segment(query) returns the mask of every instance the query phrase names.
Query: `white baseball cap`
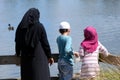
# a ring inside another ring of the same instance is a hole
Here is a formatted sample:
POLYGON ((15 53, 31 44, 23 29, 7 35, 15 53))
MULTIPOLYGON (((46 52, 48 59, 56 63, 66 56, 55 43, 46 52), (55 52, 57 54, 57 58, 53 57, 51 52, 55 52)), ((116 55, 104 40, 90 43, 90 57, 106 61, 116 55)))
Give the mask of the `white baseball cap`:
POLYGON ((68 22, 64 21, 62 23, 61 21, 59 28, 62 29, 70 29, 70 24, 68 22))

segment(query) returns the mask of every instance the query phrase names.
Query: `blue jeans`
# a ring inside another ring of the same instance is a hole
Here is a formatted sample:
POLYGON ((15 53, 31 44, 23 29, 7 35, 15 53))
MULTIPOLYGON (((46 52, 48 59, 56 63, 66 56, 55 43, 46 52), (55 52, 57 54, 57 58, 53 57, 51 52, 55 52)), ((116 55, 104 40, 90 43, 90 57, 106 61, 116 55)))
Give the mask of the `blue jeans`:
POLYGON ((59 80, 71 80, 73 75, 73 66, 68 63, 66 63, 63 59, 59 59, 58 61, 58 65, 59 75, 59 80))

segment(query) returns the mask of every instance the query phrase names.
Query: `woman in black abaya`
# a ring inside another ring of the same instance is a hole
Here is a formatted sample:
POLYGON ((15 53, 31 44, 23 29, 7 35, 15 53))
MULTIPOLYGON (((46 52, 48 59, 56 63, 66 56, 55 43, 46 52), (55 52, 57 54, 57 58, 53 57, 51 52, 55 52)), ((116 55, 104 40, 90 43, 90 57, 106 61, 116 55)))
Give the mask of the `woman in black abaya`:
POLYGON ((51 52, 47 37, 46 32, 43 25, 39 22, 39 19, 40 15, 39 10, 35 8, 32 8, 28 10, 23 17, 23 18, 18 26, 17 31, 16 29, 15 41, 16 47, 15 45, 16 50, 16 54, 17 56, 21 56, 21 80, 50 80, 50 75, 48 61, 51 65, 54 61, 53 58, 51 56, 51 52))

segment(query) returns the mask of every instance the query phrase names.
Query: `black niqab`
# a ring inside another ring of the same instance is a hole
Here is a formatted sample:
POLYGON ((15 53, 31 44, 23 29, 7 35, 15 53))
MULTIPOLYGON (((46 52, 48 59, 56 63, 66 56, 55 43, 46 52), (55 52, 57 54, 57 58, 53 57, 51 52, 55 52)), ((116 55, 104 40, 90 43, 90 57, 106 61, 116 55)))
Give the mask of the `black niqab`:
POLYGON ((35 46, 38 42, 37 38, 35 41, 36 35, 32 33, 32 29, 35 29, 31 27, 34 27, 36 23, 39 23, 39 19, 40 15, 39 10, 35 8, 32 8, 28 10, 23 17, 23 18, 18 26, 16 33, 16 40, 15 38, 16 44, 17 44, 22 48, 27 47, 25 46, 30 46, 34 48, 35 46))

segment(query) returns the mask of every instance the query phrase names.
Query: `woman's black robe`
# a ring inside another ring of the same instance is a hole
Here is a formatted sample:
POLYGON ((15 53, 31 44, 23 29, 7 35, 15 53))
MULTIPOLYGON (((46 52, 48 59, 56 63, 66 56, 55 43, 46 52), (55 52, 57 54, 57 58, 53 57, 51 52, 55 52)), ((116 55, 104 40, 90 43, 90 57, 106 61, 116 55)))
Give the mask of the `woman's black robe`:
POLYGON ((23 18, 16 31, 16 35, 15 39, 16 45, 16 55, 19 56, 21 55, 21 80, 50 80, 50 75, 48 62, 48 58, 51 58, 51 52, 49 44, 47 38, 46 32, 43 25, 38 21, 33 22, 27 26, 25 25, 24 27, 24 25, 26 22, 26 20, 23 20, 27 18, 25 16, 27 16, 28 17, 31 13, 30 14, 28 13, 33 11, 34 13, 32 13, 33 17, 31 21, 34 21, 36 17, 34 17, 35 13, 35 10, 37 9, 32 8, 32 10, 30 9, 25 15, 23 18))

